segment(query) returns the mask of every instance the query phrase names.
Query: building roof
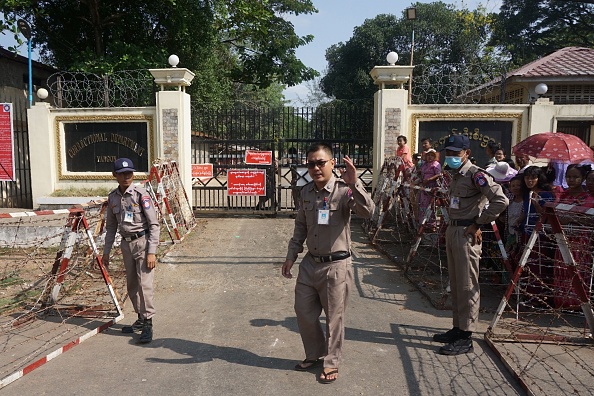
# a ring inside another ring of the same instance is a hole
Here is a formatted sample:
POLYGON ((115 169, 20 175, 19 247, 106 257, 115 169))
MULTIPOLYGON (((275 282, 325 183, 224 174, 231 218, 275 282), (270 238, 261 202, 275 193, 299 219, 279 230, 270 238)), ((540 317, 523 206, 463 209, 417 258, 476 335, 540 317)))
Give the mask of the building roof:
MULTIPOLYGON (((28 58, 15 53, 4 48, 0 45, 0 58, 4 58, 14 62, 26 65, 28 64, 28 58)), ((32 67, 39 69, 43 69, 53 73, 57 71, 57 69, 34 60, 32 60, 32 67)))
POLYGON ((547 77, 591 76, 594 76, 594 49, 581 47, 566 47, 550 54, 508 73, 508 77, 516 76, 532 78, 547 77))
MULTIPOLYGON (((582 47, 566 47, 543 57, 506 74, 506 80, 527 81, 533 80, 542 81, 556 79, 566 81, 577 81, 577 79, 584 77, 594 78, 594 49, 582 47)), ((490 81, 468 91, 467 94, 479 92, 485 88, 500 84, 503 77, 499 76, 490 81)))

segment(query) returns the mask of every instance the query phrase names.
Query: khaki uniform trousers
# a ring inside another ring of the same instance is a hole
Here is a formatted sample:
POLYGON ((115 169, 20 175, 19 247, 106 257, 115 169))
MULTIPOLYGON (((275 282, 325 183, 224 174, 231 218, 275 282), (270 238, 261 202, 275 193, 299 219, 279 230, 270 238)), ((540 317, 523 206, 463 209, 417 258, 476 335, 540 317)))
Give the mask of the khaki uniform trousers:
POLYGON ((306 354, 306 359, 315 359, 324 356, 324 367, 337 369, 342 359, 342 348, 344 341, 344 315, 350 290, 353 280, 351 258, 325 263, 316 263, 311 256, 307 253, 300 264, 295 290, 295 310, 300 333, 306 354), (319 318, 323 309, 326 315, 326 335, 325 337, 319 318))
POLYGON ((464 235, 466 227, 449 225, 446 231, 446 249, 448 265, 449 279, 451 289, 453 320, 453 326, 458 327, 464 331, 475 331, 479 313, 480 303, 479 272, 479 262, 483 245, 473 245, 464 235))
POLYGON ((122 240, 121 247, 126 274, 127 286, 127 291, 131 302, 136 313, 140 315, 143 319, 150 319, 155 313, 155 309, 153 302, 154 288, 153 290, 154 270, 147 269, 146 260, 148 245, 146 235, 130 242, 122 240))

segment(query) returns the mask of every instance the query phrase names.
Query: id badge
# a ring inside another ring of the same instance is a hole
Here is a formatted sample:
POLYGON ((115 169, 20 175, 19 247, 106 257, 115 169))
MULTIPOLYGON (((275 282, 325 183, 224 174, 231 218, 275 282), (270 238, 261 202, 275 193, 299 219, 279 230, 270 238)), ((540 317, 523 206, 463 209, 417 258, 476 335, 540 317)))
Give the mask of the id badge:
POLYGON ((129 211, 125 211, 124 223, 125 222, 132 223, 133 221, 133 212, 129 211))
POLYGON ((318 224, 321 225, 328 225, 329 223, 329 213, 330 211, 326 209, 322 209, 318 211, 318 224))
POLYGON ((451 197, 450 208, 455 209, 459 209, 459 205, 460 201, 459 197, 451 197))

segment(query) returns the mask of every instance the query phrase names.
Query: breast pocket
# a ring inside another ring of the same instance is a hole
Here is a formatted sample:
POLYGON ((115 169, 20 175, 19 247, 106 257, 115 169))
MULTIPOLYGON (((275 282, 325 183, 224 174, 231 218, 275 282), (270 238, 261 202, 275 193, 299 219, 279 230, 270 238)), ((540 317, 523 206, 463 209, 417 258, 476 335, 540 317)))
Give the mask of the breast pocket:
POLYGON ((330 202, 329 206, 330 212, 330 220, 329 224, 332 226, 342 226, 344 222, 344 215, 343 217, 342 212, 340 209, 340 201, 336 200, 338 201, 334 201, 330 202))
POLYGON ((305 203, 304 202, 303 209, 305 213, 306 220, 308 225, 313 225, 317 223, 317 210, 316 206, 314 202, 307 202, 309 203, 305 203))
POLYGON ((142 223, 144 214, 143 213, 142 208, 139 206, 133 206, 132 208, 133 218, 135 223, 142 223))

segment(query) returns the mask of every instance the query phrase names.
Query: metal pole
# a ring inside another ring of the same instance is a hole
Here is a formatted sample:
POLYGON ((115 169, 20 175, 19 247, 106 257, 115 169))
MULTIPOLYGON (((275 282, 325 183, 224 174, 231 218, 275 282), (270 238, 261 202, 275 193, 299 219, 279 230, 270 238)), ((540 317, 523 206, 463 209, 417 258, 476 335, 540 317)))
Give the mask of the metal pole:
POLYGON ((32 47, 31 38, 29 38, 28 41, 28 82, 29 88, 28 86, 29 96, 28 94, 29 100, 29 108, 33 107, 32 106, 33 99, 32 88, 32 47))
MULTIPOLYGON (((411 72, 409 76, 409 89, 408 100, 409 106, 412 102, 412 80, 413 74, 411 69, 411 72)), ((412 34, 411 49, 410 66, 413 66, 414 46, 414 29, 413 27, 412 34)))

